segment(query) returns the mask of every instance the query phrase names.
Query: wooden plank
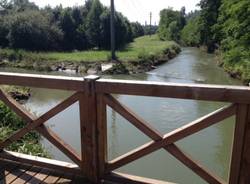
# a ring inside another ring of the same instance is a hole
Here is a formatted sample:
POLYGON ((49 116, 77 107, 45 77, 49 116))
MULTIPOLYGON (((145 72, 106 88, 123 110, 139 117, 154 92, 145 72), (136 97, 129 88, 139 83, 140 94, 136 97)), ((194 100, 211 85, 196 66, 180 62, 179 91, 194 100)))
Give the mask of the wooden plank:
POLYGON ((103 98, 104 98, 103 94, 98 94, 97 97, 97 128, 98 134, 97 132, 98 138, 98 174, 99 178, 102 178, 105 172, 105 168, 108 158, 107 160, 108 155, 107 146, 108 148, 107 137, 107 108, 103 98))
POLYGON ((245 133, 245 130, 247 122, 248 106, 243 104, 239 104, 237 107, 236 118, 235 128, 234 135, 234 139, 232 151, 231 165, 230 169, 229 184, 238 184, 239 182, 240 167, 242 156, 245 133))
POLYGON ((248 113, 246 125, 244 135, 244 141, 241 163, 240 171, 240 175, 239 184, 246 184, 250 183, 250 149, 250 105, 248 105, 248 113))
POLYGON ((28 133, 44 123, 48 120, 64 110, 68 107, 73 104, 78 100, 79 94, 80 93, 76 93, 71 96, 41 116, 37 119, 34 118, 36 117, 32 115, 19 104, 6 94, 0 92, 0 97, 1 99, 5 99, 4 101, 6 105, 7 105, 16 112, 20 112, 17 114, 22 117, 29 122, 28 123, 24 128, 23 128, 15 133, 0 144, 0 149, 6 147, 11 143, 19 139, 28 133))
POLYGON ((241 103, 245 104, 250 103, 250 87, 233 86, 215 85, 196 84, 170 83, 160 82, 138 81, 119 80, 109 79, 99 79, 96 83, 96 92, 99 93, 117 94, 132 95, 146 96, 163 97, 174 98, 199 100, 216 101, 230 102, 237 103, 241 103))
POLYGON ((42 182, 48 184, 53 184, 57 182, 60 178, 60 176, 55 174, 53 172, 42 182))
POLYGON ((14 161, 27 164, 31 164, 31 165, 48 169, 53 170, 64 172, 66 173, 70 173, 78 175, 82 175, 82 174, 78 166, 73 164, 56 160, 49 159, 33 156, 8 151, 4 151, 0 153, 0 157, 3 158, 7 159, 11 161, 14 161))
POLYGON ((209 171, 196 161, 195 161, 189 156, 178 148, 176 145, 172 144, 165 147, 165 149, 171 154, 185 165, 199 176, 209 183, 212 184, 226 184, 226 182, 222 180, 222 179, 218 177, 213 173, 209 171))
POLYGON ((43 168, 40 172, 35 175, 28 181, 27 182, 26 184, 38 184, 43 182, 48 176, 50 172, 48 170, 44 169, 43 168))
POLYGON ((117 112, 131 123, 141 131, 149 137, 156 141, 162 139, 162 136, 160 132, 159 132, 155 129, 148 123, 137 115, 131 110, 129 108, 122 104, 120 102, 110 95, 105 95, 104 98, 105 101, 107 105, 108 105, 117 112))
POLYGON ((27 170, 31 168, 31 166, 21 166, 23 167, 18 167, 11 171, 9 173, 5 178, 6 184, 12 183, 14 181, 27 170))
POLYGON ((106 175, 104 179, 105 179, 104 183, 107 183, 112 182, 122 184, 174 184, 174 183, 158 180, 147 178, 131 175, 118 172, 113 172, 107 175, 106 175))
MULTIPOLYGON (((145 144, 109 162, 107 166, 109 172, 110 171, 116 169, 124 165, 136 160, 153 152, 165 146, 169 145, 186 137, 193 134, 198 132, 223 120, 231 116, 235 113, 236 106, 234 105, 229 105, 231 106, 224 107, 215 111, 188 124, 169 133, 164 135, 164 137, 160 140, 155 140, 145 144)), ((156 132, 154 136, 159 136, 156 132)))
POLYGON ((0 172, 3 170, 5 170, 5 167, 10 163, 6 162, 3 162, 5 161, 0 160, 0 172))
POLYGON ((62 177, 55 183, 60 184, 67 184, 72 182, 72 179, 67 178, 63 176, 64 177, 62 177))
POLYGON ((84 78, 85 82, 85 92, 81 94, 81 97, 79 101, 80 117, 81 141, 81 145, 82 159, 84 162, 82 163, 82 167, 84 174, 86 174, 87 179, 88 179, 93 182, 97 182, 98 178, 97 155, 97 102, 95 90, 95 81, 100 77, 96 76, 89 76, 84 78))
POLYGON ((34 176, 41 171, 41 169, 36 167, 33 167, 31 168, 22 174, 15 180, 11 183, 14 184, 24 184, 31 179, 32 179, 33 175, 34 176))
POLYGON ((31 87, 42 88, 57 89, 75 91, 83 91, 84 87, 84 79, 79 77, 72 77, 58 76, 44 75, 30 74, 10 73, 4 72, 0 72, 0 84, 13 85, 26 86, 31 87))
MULTIPOLYGON (((12 170, 18 167, 18 165, 14 165, 7 162, 4 162, 3 164, 4 168, 3 166, 0 170, 0 183, 3 183, 5 180, 5 176, 9 174, 12 170)), ((2 165, 2 162, 1 163, 2 165)))

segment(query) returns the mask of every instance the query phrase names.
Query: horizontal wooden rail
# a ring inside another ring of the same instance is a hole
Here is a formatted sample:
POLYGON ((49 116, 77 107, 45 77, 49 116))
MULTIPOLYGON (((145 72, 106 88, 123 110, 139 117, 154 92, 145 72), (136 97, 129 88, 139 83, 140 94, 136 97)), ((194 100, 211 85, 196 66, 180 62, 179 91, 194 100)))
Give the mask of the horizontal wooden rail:
POLYGON ((65 162, 49 159, 38 157, 33 156, 24 154, 7 151, 4 151, 0 153, 0 158, 3 158, 12 161, 20 162, 24 164, 31 164, 35 166, 42 167, 52 170, 59 170, 68 173, 70 173, 78 175, 82 175, 80 168, 77 165, 65 162))
MULTIPOLYGON (((100 93, 116 94, 133 95, 145 96, 164 97, 170 98, 191 99, 197 100, 218 101, 247 104, 250 103, 250 87, 235 86, 217 85, 193 84, 188 84, 170 83, 160 82, 138 81, 117 80, 111 79, 100 79, 95 81, 95 85, 96 87, 95 92, 100 93)), ((12 73, 0 72, 0 84, 25 86, 43 88, 58 89, 76 91, 83 91, 85 87, 84 78, 76 77, 53 76, 47 75, 26 74, 12 73)))
POLYGON ((101 79, 97 81, 96 88, 97 93, 119 94, 128 95, 146 96, 159 97, 173 98, 186 99, 200 100, 209 101, 217 101, 237 103, 250 103, 250 87, 234 86, 216 85, 194 84, 187 84, 173 83, 159 82, 137 81, 120 80, 106 79, 101 79))
POLYGON ((118 172, 112 172, 106 176, 105 177, 104 179, 108 180, 106 181, 122 184, 175 184, 171 182, 169 182, 158 180, 142 177, 137 176, 128 174, 126 174, 118 172))
POLYGON ((76 77, 53 76, 47 75, 27 74, 12 73, 0 72, 0 84, 13 85, 24 86, 40 88, 57 89, 75 91, 83 91, 84 89, 84 78, 76 77))

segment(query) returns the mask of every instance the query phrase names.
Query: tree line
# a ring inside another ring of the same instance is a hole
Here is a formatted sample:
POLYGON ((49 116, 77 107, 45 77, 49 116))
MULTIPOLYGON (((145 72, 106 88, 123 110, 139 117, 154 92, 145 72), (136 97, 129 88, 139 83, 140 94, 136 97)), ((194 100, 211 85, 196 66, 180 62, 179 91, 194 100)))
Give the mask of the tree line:
POLYGON ((185 14, 184 8, 180 11, 175 11, 171 8, 165 9, 161 11, 161 18, 158 33, 160 38, 165 40, 167 39, 176 41, 184 45, 191 46, 206 46, 208 52, 213 53, 215 50, 222 54, 222 63, 225 68, 235 75, 247 81, 250 81, 250 0, 201 0, 199 4, 200 10, 185 14))
MULTIPOLYGON (((22 49, 36 51, 43 51, 58 50, 62 51, 67 50, 83 50, 96 48, 97 49, 110 49, 110 8, 106 7, 98 0, 86 0, 84 5, 67 8, 59 6, 52 8, 48 6, 44 8, 40 8, 35 4, 26 0, 0 0, 0 47, 4 48, 7 47, 17 49, 22 49)), ((131 41, 135 38, 144 35, 144 28, 139 22, 132 23, 124 16, 120 12, 115 12, 116 44, 116 48, 121 48, 131 41)))

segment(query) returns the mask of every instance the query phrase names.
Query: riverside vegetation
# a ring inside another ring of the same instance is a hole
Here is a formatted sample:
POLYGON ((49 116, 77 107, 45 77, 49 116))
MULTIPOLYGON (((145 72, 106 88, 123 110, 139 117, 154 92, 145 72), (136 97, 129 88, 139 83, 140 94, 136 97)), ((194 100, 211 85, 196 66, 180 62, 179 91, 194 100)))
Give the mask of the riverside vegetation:
MULTIPOLYGON (((86 73, 89 68, 95 68, 102 63, 107 63, 111 60, 109 51, 101 50, 80 51, 70 52, 34 52, 22 50, 4 49, 0 49, 0 61, 1 66, 15 67, 35 70, 42 71, 52 71, 62 69, 67 69, 67 68, 76 70, 81 73, 86 73)), ((156 34, 151 36, 144 36, 137 38, 131 43, 127 45, 124 49, 117 51, 117 60, 123 64, 122 68, 120 64, 114 66, 108 73, 114 74, 126 73, 129 71, 133 73, 142 72, 150 70, 154 66, 162 63, 167 61, 177 55, 180 51, 180 47, 173 41, 161 41, 156 34)))
POLYGON ((206 47, 207 51, 211 53, 215 52, 218 55, 219 63, 225 70, 229 72, 231 76, 241 79, 247 85, 250 81, 250 17, 250 0, 201 0, 199 4, 201 10, 185 14, 185 7, 180 11, 175 11, 170 8, 161 11, 161 19, 159 27, 159 35, 162 40, 174 40, 177 42, 187 46, 197 46, 206 47))
MULTIPOLYGON (((48 157, 49 157, 49 154, 44 150, 42 146, 39 142, 40 138, 39 134, 35 132, 31 132, 31 133, 26 134, 23 138, 11 144, 7 149, 8 150, 19 152, 27 154, 31 154, 35 156, 48 157)), ((1 121, 0 126, 0 141, 2 141, 15 132, 25 126, 25 122, 9 109, 6 105, 1 102, 0 103, 0 117, 1 121)))

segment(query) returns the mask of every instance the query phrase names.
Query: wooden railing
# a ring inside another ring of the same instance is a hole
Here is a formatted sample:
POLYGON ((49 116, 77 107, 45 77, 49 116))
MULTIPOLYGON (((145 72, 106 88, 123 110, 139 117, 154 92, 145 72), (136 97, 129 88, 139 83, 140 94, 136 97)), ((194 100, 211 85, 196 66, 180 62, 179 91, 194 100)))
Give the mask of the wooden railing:
POLYGON ((118 173, 113 171, 140 158, 163 148, 199 176, 209 183, 214 184, 250 184, 250 87, 244 87, 210 85, 165 83, 151 82, 133 81, 100 79, 96 76, 90 76, 83 78, 61 77, 6 73, 0 73, 0 84, 14 85, 75 91, 74 94, 41 116, 37 117, 30 113, 3 91, 0 91, 0 99, 25 121, 28 122, 26 126, 12 135, 7 139, 0 143, 1 152, 0 157, 12 160, 16 160, 54 169, 58 169, 77 174, 86 176, 89 180, 96 183, 105 180, 113 181, 119 183, 162 183, 159 181, 118 173), (231 104, 183 126, 167 134, 163 135, 159 132, 147 122, 137 115, 130 109, 113 97, 112 94, 116 94, 146 96, 213 101, 228 102, 231 104), (236 116, 236 122, 230 171, 228 182, 224 181, 218 176, 204 167, 181 150, 175 143, 180 140, 215 124, 234 115, 236 116), (107 121, 106 114, 107 105, 126 119, 139 130, 153 140, 111 161, 107 161, 107 121), (33 130, 37 131, 71 159, 77 165, 69 167, 45 162, 40 160, 24 158, 3 149, 23 136, 33 130), (45 122, 59 113, 79 100, 81 135, 81 155, 79 155, 71 146, 67 144, 54 132, 49 128, 44 125, 45 122))

